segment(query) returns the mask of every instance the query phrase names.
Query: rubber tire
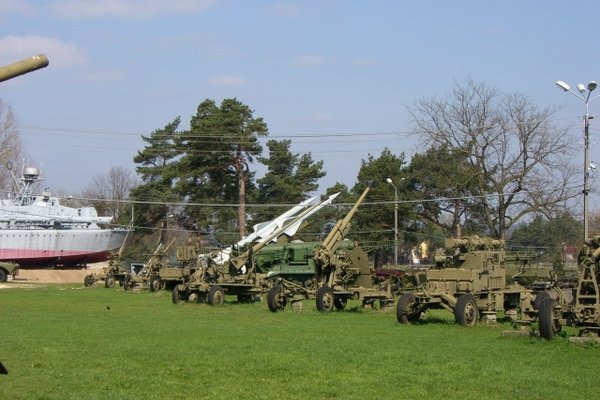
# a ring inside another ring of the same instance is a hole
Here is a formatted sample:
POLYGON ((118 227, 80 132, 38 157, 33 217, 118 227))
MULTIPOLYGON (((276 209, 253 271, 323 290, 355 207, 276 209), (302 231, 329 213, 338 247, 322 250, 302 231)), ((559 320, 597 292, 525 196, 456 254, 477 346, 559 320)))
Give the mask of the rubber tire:
POLYGON ((538 316, 538 321, 540 336, 545 339, 550 340, 560 331, 554 323, 554 309, 557 303, 554 299, 546 298, 540 305, 538 316))
POLYGON ((287 304, 287 299, 285 295, 283 287, 280 285, 275 285, 268 291, 267 298, 267 303, 268 307, 271 312, 276 312, 284 310, 287 304))
POLYGON ((7 282, 8 278, 7 274, 4 270, 0 269, 0 282, 7 282))
POLYGON ((540 292, 538 293, 537 293, 532 305, 535 310, 539 310, 541 306, 541 305, 546 299, 550 298, 550 296, 548 292, 540 292))
POLYGON ((177 304, 183 300, 183 297, 180 290, 179 289, 177 284, 175 287, 173 287, 171 294, 172 302, 173 304, 177 304))
POLYGON ((326 286, 322 286, 322 287, 318 289, 316 296, 316 304, 318 311, 327 313, 332 311, 334 307, 335 299, 333 291, 330 287, 326 286))
POLYGON ((477 323, 479 316, 477 305, 475 298, 472 294, 467 293, 460 296, 457 302, 454 313, 456 322, 462 326, 472 327, 477 323))
POLYGON ((129 276, 125 276, 122 281, 122 283, 121 283, 124 290, 127 291, 132 288, 131 282, 129 276))
POLYGON ((398 300, 396 313, 397 315, 397 321, 402 324, 409 324, 418 321, 419 317, 419 313, 411 313, 412 306, 415 302, 416 298, 414 294, 410 293, 405 293, 398 300))
POLYGON ((107 275, 104 280, 105 287, 108 288, 114 288, 115 284, 115 279, 113 275, 107 275))
POLYGON ((95 280, 93 275, 91 274, 84 276, 84 286, 86 287, 90 287, 94 284, 95 280))
POLYGON ((334 300, 334 307, 339 311, 343 311, 347 305, 348 301, 348 298, 346 297, 335 297, 334 300))
POLYGON ((224 297, 225 295, 223 290, 220 286, 216 285, 217 286, 211 286, 208 292, 207 299, 208 304, 214 306, 219 306, 223 305, 224 301, 224 297))
POLYGON ((149 288, 151 292, 157 292, 161 290, 163 286, 163 283, 159 276, 154 275, 150 277, 149 284, 149 288))

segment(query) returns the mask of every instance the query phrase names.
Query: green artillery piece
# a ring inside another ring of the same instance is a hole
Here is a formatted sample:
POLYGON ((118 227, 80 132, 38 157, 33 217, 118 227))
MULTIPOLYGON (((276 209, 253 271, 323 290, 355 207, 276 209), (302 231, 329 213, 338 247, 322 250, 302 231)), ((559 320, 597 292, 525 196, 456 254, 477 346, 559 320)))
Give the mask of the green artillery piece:
POLYGON ((115 282, 119 282, 121 287, 125 287, 125 282, 130 272, 121 261, 125 246, 130 233, 132 232, 131 228, 133 224, 133 219, 128 228, 128 231, 124 241, 120 247, 118 252, 113 252, 110 257, 108 266, 103 268, 102 267, 102 272, 89 274, 84 277, 84 287, 92 287, 97 281, 104 281, 105 288, 112 288, 115 286, 115 282))
POLYGON ((199 257, 198 248, 195 246, 184 245, 176 248, 176 259, 178 265, 167 264, 160 267, 154 280, 154 285, 150 285, 150 289, 154 291, 164 288, 171 291, 176 285, 181 284, 196 271, 199 261, 199 257))
POLYGON ((0 82, 2 82, 16 77, 45 67, 49 65, 49 61, 47 57, 43 54, 39 54, 39 55, 28 58, 12 64, 7 65, 0 67, 0 82))
POLYGON ((102 268, 102 272, 89 274, 84 277, 84 287, 90 287, 99 281, 103 281, 106 288, 112 288, 115 286, 115 282, 119 282, 120 286, 123 287, 125 280, 129 273, 127 269, 123 264, 121 260, 121 251, 111 254, 109 261, 109 266, 102 268))
MULTIPOLYGON (((537 293, 507 279, 507 260, 510 259, 512 263, 529 263, 529 257, 518 258, 513 255, 507 257, 504 241, 490 238, 481 238, 477 236, 471 236, 460 239, 447 239, 445 245, 448 256, 436 257, 436 267, 426 271, 425 280, 415 291, 403 294, 399 299, 397 305, 397 321, 404 324, 420 320, 428 309, 445 309, 453 313, 458 324, 465 326, 474 326, 480 317, 489 321, 495 321, 499 312, 503 312, 505 316, 518 323, 529 324, 537 320, 539 303, 551 293, 547 292, 537 293)), ((553 297, 560 297, 561 291, 553 286, 553 297)))
POLYGON ((174 238, 167 246, 163 246, 163 243, 160 243, 157 248, 151 256, 147 263, 143 264, 142 268, 138 271, 133 270, 126 274, 122 285, 124 290, 128 290, 137 286, 143 289, 148 289, 153 292, 160 290, 162 286, 162 282, 159 275, 159 270, 165 266, 165 260, 168 250, 174 242, 174 238))
POLYGON ((560 297, 548 296, 540 303, 539 327, 541 336, 547 339, 551 339, 561 331, 563 325, 579 328, 579 337, 575 341, 582 341, 589 340, 600 341, 600 289, 598 283, 600 279, 600 236, 596 236, 585 241, 583 246, 578 255, 578 278, 576 287, 570 292, 563 290, 560 297))
POLYGON ((183 282, 175 286, 172 291, 172 300, 175 304, 183 300, 191 301, 205 301, 211 305, 222 305, 226 294, 237 296, 239 302, 250 301, 268 290, 273 281, 268 280, 264 270, 257 269, 255 259, 272 241, 287 242, 291 236, 304 226, 304 221, 310 216, 332 201, 339 194, 334 194, 321 203, 310 205, 314 199, 310 199, 300 204, 272 221, 257 225, 255 233, 250 238, 242 239, 236 246, 208 254, 199 256, 199 261, 188 276, 183 272, 183 282))
POLYGON ((278 267, 273 265, 267 277, 278 282, 269 290, 267 298, 269 309, 273 312, 283 310, 289 301, 293 303, 315 297, 318 311, 330 312, 335 308, 343 311, 349 299, 361 300, 364 305, 374 306, 378 301, 382 306, 393 302, 393 296, 389 287, 385 290, 378 286, 373 285, 371 270, 367 253, 355 243, 344 239, 351 226, 350 222, 370 189, 366 188, 353 207, 343 219, 339 220, 321 244, 301 244, 295 248, 288 246, 289 254, 296 254, 293 258, 284 258, 278 267))

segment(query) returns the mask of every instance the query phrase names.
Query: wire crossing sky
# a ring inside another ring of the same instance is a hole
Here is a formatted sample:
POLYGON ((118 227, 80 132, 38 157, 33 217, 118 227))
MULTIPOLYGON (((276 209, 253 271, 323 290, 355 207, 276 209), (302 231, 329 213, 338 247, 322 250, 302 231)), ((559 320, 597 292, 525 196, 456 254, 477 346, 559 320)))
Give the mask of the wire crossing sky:
MULTIPOLYGON (((569 3, 557 1, 531 2, 434 1, 416 2, 386 0, 371 2, 332 0, 281 1, 225 0, 46 0, 4 0, 0 9, 0 64, 5 65, 42 52, 50 59, 49 67, 0 84, 0 99, 11 106, 18 119, 26 150, 35 164, 42 169, 50 189, 76 193, 96 175, 105 173, 113 166, 121 165, 134 170, 133 157, 144 145, 140 135, 147 135, 181 116, 183 131, 200 103, 208 98, 219 102, 233 96, 254 110, 254 116, 264 118, 273 139, 291 138, 293 153, 310 152, 315 160, 324 160, 327 176, 320 181, 320 192, 337 182, 353 185, 362 160, 371 154, 377 157, 385 147, 409 157, 423 148, 419 138, 408 135, 412 127, 406 107, 421 98, 443 97, 468 77, 498 88, 502 92, 527 94, 539 107, 554 105, 563 107, 556 115, 556 123, 571 126, 572 143, 581 148, 576 161, 583 167, 583 104, 554 86, 559 79, 572 85, 600 79, 600 53, 593 48, 599 36, 595 25, 583 19, 600 13, 600 2, 588 0, 569 3)), ((600 120, 591 120, 591 160, 600 162, 600 120)), ((590 114, 600 114, 600 100, 590 103, 590 114)), ((592 195, 592 209, 600 204, 592 195)))

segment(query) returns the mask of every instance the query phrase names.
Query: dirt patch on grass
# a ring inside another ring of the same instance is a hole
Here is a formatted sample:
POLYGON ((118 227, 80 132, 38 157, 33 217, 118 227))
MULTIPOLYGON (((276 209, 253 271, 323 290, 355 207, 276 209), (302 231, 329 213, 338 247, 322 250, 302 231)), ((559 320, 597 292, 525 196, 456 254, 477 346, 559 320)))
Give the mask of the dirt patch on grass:
POLYGON ((83 285, 83 280, 85 276, 94 272, 98 272, 102 268, 108 265, 108 263, 98 263, 90 265, 87 269, 20 269, 18 275, 14 280, 0 284, 0 289, 9 288, 13 288, 34 287, 40 284, 71 283, 78 283, 83 285))

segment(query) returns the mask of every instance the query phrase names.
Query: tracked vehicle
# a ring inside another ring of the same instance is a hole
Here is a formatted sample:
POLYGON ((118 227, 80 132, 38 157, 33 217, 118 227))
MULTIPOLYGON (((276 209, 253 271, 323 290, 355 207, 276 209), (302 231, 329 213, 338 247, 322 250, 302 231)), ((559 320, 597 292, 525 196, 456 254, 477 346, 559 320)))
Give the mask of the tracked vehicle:
MULTIPOLYGON (((419 320, 428 309, 444 309, 453 313, 458 324, 465 326, 474 326, 481 317, 487 320, 496 320, 498 313, 502 313, 514 322, 528 324, 537 320, 537 309, 541 301, 549 295, 547 291, 539 294, 513 282, 507 274, 507 265, 524 264, 529 263, 529 256, 516 253, 507 253, 504 240, 470 236, 460 239, 446 239, 445 248, 450 255, 436 257, 436 267, 426 271, 425 278, 414 291, 401 295, 397 304, 397 321, 404 324, 419 320)), ((553 296, 559 296, 559 289, 553 296)))
POLYGON ((364 306, 386 305, 393 302, 393 295, 389 286, 385 290, 382 286, 374 285, 367 253, 355 242, 344 240, 351 227, 350 223, 359 206, 367 195, 370 188, 366 188, 353 207, 344 218, 338 221, 324 240, 319 244, 300 245, 297 249, 289 247, 288 257, 283 257, 279 265, 271 267, 271 271, 268 275, 275 283, 268 293, 267 302, 270 311, 275 312, 283 310, 289 302, 297 302, 314 297, 318 311, 329 312, 334 309, 343 310, 349 299, 361 300, 364 306))

